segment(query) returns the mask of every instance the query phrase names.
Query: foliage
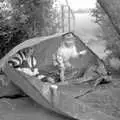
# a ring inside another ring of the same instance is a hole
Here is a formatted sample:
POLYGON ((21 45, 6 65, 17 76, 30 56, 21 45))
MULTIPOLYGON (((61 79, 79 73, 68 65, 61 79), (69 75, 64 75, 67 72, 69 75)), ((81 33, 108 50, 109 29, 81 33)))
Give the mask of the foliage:
POLYGON ((9 50, 19 43, 27 39, 37 36, 47 35, 55 33, 58 25, 55 20, 56 18, 56 12, 54 8, 53 10, 53 0, 4 0, 0 1, 0 44, 0 58, 6 54, 9 50))
MULTIPOLYGON (((96 4, 96 8, 92 10, 92 14, 95 18, 96 16, 96 18, 95 22, 99 24, 102 29, 102 38, 107 41, 107 49, 111 50, 114 56, 116 57, 120 57, 119 53, 120 51, 120 45, 119 38, 118 34, 117 34, 115 29, 114 28, 107 15, 98 3, 96 4)), ((118 12, 117 10, 116 12, 118 12)))

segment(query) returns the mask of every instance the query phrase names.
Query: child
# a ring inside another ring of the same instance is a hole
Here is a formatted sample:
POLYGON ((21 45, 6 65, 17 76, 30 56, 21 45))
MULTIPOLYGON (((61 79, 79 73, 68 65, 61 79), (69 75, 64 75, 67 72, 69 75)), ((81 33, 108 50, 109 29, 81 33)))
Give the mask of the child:
POLYGON ((70 58, 76 58, 80 56, 78 55, 84 55, 88 52, 85 50, 81 50, 83 51, 78 52, 76 47, 74 37, 68 36, 61 44, 57 51, 53 56, 53 63, 56 67, 56 65, 59 66, 60 70, 60 77, 62 82, 64 82, 65 78, 65 71, 67 68, 71 68, 73 67, 70 63, 70 61, 69 63, 70 58))

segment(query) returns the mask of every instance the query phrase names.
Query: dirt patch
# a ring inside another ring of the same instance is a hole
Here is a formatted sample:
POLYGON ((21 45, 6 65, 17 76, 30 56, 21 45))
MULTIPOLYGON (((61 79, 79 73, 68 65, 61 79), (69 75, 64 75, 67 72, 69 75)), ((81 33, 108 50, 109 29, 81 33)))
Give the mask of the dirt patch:
POLYGON ((44 108, 33 101, 29 98, 23 98, 21 99, 12 100, 8 99, 1 99, 0 102, 0 120, 74 120, 70 118, 67 118, 58 114, 57 114, 54 112, 52 112, 44 108))
POLYGON ((105 113, 106 114, 114 117, 120 119, 120 94, 119 96, 120 90, 120 83, 118 80, 118 84, 113 84, 113 83, 106 85, 99 86, 96 90, 91 92, 91 93, 88 94, 83 96, 84 97, 79 97, 79 100, 85 102, 83 103, 87 104, 93 108, 97 110, 105 113))

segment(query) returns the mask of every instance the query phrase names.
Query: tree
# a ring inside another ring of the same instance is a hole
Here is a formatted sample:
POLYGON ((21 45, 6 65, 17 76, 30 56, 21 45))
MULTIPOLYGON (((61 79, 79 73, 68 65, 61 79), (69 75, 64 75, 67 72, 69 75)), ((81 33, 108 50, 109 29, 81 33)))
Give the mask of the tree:
POLYGON ((1 1, 0 2, 0 42, 1 42, 0 47, 0 58, 13 47, 19 43, 27 39, 37 36, 47 35, 55 33, 57 29, 56 30, 57 23, 55 23, 55 16, 56 12, 53 8, 54 1, 52 0, 3 0, 1 1))
POLYGON ((105 41, 106 39, 107 45, 107 49, 111 50, 114 55, 115 56, 120 57, 119 53, 120 51, 119 36, 113 25, 110 20, 109 17, 104 10, 100 5, 101 4, 97 3, 96 8, 92 10, 92 15, 96 17, 96 21, 95 22, 99 24, 102 29, 102 36, 105 41))
POLYGON ((112 50, 112 54, 107 57, 105 61, 108 65, 108 67, 113 71, 111 72, 115 72, 119 73, 120 69, 120 40, 119 41, 120 37, 120 18, 119 14, 120 10, 119 5, 120 7, 120 1, 118 0, 98 0, 98 4, 97 9, 93 10, 93 15, 97 17, 97 21, 101 27, 103 31, 103 37, 107 42, 107 48, 112 50), (112 68, 112 69, 110 68, 111 66, 112 68))
POLYGON ((119 12, 120 14, 120 7, 119 9, 120 3, 120 1, 118 0, 98 0, 98 2, 100 5, 104 10, 108 16, 112 24, 119 35, 120 35, 120 27, 119 23, 120 19, 119 12))

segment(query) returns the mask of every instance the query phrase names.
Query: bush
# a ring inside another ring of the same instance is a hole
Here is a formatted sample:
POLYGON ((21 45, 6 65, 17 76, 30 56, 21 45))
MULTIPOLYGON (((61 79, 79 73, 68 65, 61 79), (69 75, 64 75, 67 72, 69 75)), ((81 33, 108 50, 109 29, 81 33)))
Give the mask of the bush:
POLYGON ((1 58, 10 50, 15 46, 20 43, 26 40, 27 39, 32 38, 38 36, 42 36, 44 32, 44 35, 47 35, 55 33, 57 28, 56 26, 57 24, 54 19, 56 19, 55 12, 53 8, 53 0, 3 0, 1 1, 0 2, 0 44, 0 58, 1 58))

